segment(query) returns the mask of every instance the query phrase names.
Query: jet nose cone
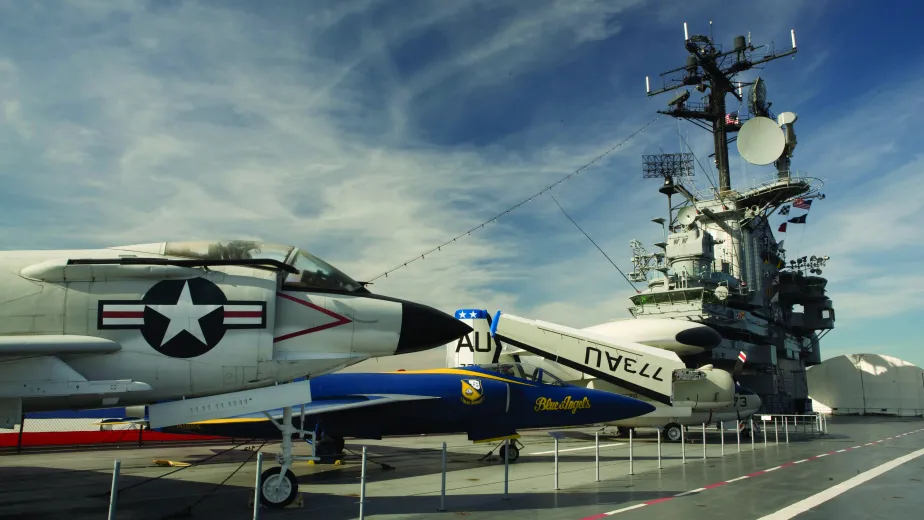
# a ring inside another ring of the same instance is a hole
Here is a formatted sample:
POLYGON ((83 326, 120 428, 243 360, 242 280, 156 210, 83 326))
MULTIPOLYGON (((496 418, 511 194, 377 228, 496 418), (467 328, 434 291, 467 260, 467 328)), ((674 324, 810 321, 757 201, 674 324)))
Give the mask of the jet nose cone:
POLYGON ((604 421, 612 421, 621 420, 641 416, 656 410, 655 406, 645 401, 613 393, 601 391, 601 394, 597 394, 592 398, 604 405, 597 410, 600 415, 599 420, 604 421))
POLYGON ((624 405, 627 411, 627 417, 638 417, 654 411, 656 408, 652 404, 638 399, 623 397, 627 401, 624 405))
POLYGON ((713 329, 704 325, 684 330, 676 334, 675 338, 678 343, 706 349, 712 349, 719 346, 722 340, 721 335, 713 329))
POLYGON ((473 330, 470 326, 450 315, 431 307, 412 302, 404 301, 402 305, 402 321, 399 341, 395 354, 411 353, 426 350, 440 346, 459 339, 473 330))

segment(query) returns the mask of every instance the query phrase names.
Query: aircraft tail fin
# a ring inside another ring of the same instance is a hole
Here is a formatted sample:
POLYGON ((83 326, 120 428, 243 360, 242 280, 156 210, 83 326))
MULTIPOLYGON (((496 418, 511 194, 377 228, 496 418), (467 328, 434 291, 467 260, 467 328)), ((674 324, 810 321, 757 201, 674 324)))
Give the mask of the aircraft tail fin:
POLYGON ((491 337, 491 328, 493 321, 487 310, 477 309, 459 309, 454 314, 456 318, 472 327, 472 331, 456 341, 446 344, 447 367, 454 367, 466 365, 498 363, 503 347, 499 340, 491 337))

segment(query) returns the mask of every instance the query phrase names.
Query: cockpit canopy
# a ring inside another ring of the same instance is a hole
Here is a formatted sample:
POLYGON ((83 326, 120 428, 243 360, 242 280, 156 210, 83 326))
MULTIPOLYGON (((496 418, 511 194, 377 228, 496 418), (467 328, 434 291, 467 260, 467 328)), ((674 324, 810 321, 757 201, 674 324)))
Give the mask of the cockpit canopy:
POLYGON ((299 274, 288 274, 283 283, 283 288, 293 290, 324 290, 363 293, 370 292, 360 284, 342 272, 312 254, 293 246, 246 240, 234 240, 230 241, 208 241, 166 242, 163 255, 185 258, 212 260, 270 259, 285 263, 298 269, 299 274))
POLYGON ((478 365, 480 368, 509 376, 515 377, 553 386, 566 386, 563 381, 543 368, 537 367, 528 363, 517 362, 511 363, 482 364, 478 365))

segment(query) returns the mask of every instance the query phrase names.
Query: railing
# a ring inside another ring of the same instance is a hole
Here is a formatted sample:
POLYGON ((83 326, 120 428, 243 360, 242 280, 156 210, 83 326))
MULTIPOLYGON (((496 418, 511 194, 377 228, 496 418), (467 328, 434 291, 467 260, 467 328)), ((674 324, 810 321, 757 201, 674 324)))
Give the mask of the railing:
MULTIPOLYGON (((808 175, 804 172, 798 171, 787 171, 788 176, 780 178, 777 172, 768 175, 764 175, 744 183, 733 189, 737 194, 742 194, 763 188, 773 186, 789 186, 797 184, 808 184, 809 186, 807 193, 817 192, 824 184, 822 180, 808 175)), ((696 198, 702 200, 719 199, 718 189, 714 187, 710 187, 706 189, 699 189, 685 183, 684 186, 693 193, 696 198)))

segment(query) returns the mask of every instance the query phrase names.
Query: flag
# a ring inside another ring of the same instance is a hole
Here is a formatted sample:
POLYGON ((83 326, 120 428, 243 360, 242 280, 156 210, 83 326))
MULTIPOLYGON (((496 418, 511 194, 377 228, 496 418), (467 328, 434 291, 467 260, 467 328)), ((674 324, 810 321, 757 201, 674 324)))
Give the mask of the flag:
POLYGON ((781 224, 778 229, 779 232, 786 232, 787 224, 785 222, 781 224))
POLYGON ((726 124, 738 124, 739 121, 737 112, 734 112, 726 114, 725 119, 726 124))
POLYGON ((790 211, 790 207, 789 205, 785 205, 780 208, 779 214, 782 215, 788 215, 790 211))
POLYGON ((788 222, 792 223, 801 224, 805 224, 806 220, 807 214, 803 214, 803 215, 788 220, 788 222))
POLYGON ((800 209, 809 210, 812 202, 812 200, 808 200, 800 198, 798 198, 793 202, 793 207, 800 209))

